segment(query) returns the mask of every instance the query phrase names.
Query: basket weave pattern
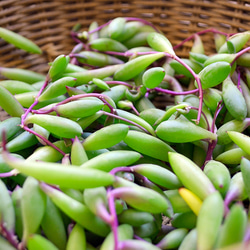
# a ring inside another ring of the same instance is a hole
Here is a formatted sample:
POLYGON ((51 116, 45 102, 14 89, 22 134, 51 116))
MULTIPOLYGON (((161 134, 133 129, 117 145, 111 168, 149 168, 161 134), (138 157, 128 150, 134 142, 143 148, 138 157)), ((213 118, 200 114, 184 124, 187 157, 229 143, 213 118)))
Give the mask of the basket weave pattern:
MULTIPOLYGON (((166 1, 138 0, 113 0, 115 1, 103 0, 96 1, 88 0, 52 0, 21 0, 2 0, 0 3, 0 26, 4 27, 19 33, 34 41, 44 51, 43 56, 37 55, 31 55, 14 48, 12 46, 0 40, 0 61, 2 66, 26 68, 43 73, 47 71, 48 67, 47 63, 55 58, 57 55, 70 52, 74 43, 70 36, 70 31, 75 24, 80 23, 85 30, 93 20, 97 21, 100 25, 115 17, 122 16, 140 17, 149 21, 155 25, 166 35, 174 46, 190 35, 196 32, 209 28, 215 28, 230 33, 244 31, 250 28, 250 1, 206 0, 207 1, 184 0, 166 1)), ((193 43, 190 41, 178 51, 179 56, 186 56, 193 43)), ((206 50, 212 51, 211 38, 211 34, 203 37, 205 43, 207 43, 206 50)))
MULTIPOLYGON (((0 39, 0 66, 5 67, 15 67, 33 70, 40 73, 46 73, 48 69, 48 62, 53 60, 57 55, 69 53, 75 44, 70 35, 71 30, 77 22, 82 25, 82 30, 87 29, 92 21, 96 21, 100 25, 118 16, 129 17, 137 17, 145 19, 151 22, 164 33, 173 45, 179 44, 182 40, 197 32, 210 28, 214 28, 229 33, 241 32, 249 29, 250 23, 250 1, 234 0, 176 0, 172 1, 164 0, 159 0, 155 1, 149 0, 100 0, 98 1, 86 0, 0 0, 0 26, 7 28, 28 38, 35 42, 43 51, 43 55, 33 55, 20 50, 0 39)), ((212 53, 214 49, 212 33, 208 33, 202 37, 207 53, 212 53)), ((190 41, 176 51, 179 57, 187 57, 190 49, 192 45, 192 41, 190 41)), ((0 120, 4 119, 0 111, 0 120)))

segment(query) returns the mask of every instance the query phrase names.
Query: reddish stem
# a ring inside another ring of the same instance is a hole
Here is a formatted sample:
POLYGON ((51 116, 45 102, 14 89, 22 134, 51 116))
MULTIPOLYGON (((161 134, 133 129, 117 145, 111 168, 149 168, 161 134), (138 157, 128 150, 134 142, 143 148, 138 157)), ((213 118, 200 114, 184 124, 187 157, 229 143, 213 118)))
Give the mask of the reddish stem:
MULTIPOLYGON (((214 133, 215 133, 215 123, 218 116, 222 108, 223 108, 222 101, 220 101, 217 106, 217 108, 215 112, 211 127, 211 132, 214 133)), ((213 151, 217 143, 217 140, 213 140, 215 141, 210 142, 208 146, 207 154, 206 156, 205 163, 210 160, 212 159, 212 157, 213 151)), ((202 169, 204 169, 204 165, 203 164, 202 169)))
POLYGON ((118 250, 118 220, 115 207, 115 195, 113 194, 113 190, 110 188, 109 187, 107 191, 108 203, 111 216, 111 223, 110 225, 113 232, 114 242, 114 250, 118 250))
MULTIPOLYGON (((203 100, 203 92, 199 76, 182 60, 177 56, 176 55, 172 56, 170 54, 170 58, 171 57, 181 64, 187 69, 188 69, 191 74, 192 74, 196 81, 198 86, 199 94, 199 106, 198 113, 196 121, 196 124, 199 124, 200 119, 202 110, 203 100)), ((169 55, 167 52, 166 55, 169 55)))
POLYGON ((129 87, 129 88, 133 88, 133 86, 132 85, 122 81, 105 81, 108 85, 111 84, 123 85, 129 87))
POLYGON ((155 26, 150 22, 144 19, 139 18, 135 17, 126 17, 125 19, 128 21, 138 21, 144 23, 146 25, 148 25, 152 27, 156 32, 161 33, 161 31, 157 29, 157 27, 155 26))
POLYGON ((138 117, 140 114, 133 104, 131 104, 131 108, 135 113, 138 117))
POLYGON ((204 30, 203 30, 195 33, 190 36, 182 41, 182 42, 177 45, 176 45, 172 48, 176 49, 180 47, 185 43, 188 41, 192 40, 196 35, 202 35, 206 33, 209 33, 210 32, 219 34, 224 35, 227 37, 232 34, 228 34, 224 32, 222 32, 216 29, 212 28, 204 30))
POLYGON ((125 118, 119 116, 112 113, 104 112, 104 115, 110 116, 117 119, 122 120, 131 124, 138 127, 139 128, 145 132, 149 134, 151 133, 143 127, 136 123, 125 118))
POLYGON ((50 146, 56 150, 64 156, 66 155, 65 152, 64 152, 59 148, 47 139, 41 135, 37 133, 31 129, 24 125, 23 129, 30 133, 31 133, 43 140, 46 144, 50 146))
POLYGON ((113 175, 114 175, 119 172, 131 172, 131 168, 129 167, 117 167, 113 169, 109 172, 109 173, 113 175))
POLYGON ((103 220, 108 224, 112 225, 113 222, 112 217, 108 212, 105 205, 103 203, 99 203, 98 206, 98 212, 97 212, 99 217, 103 220))
POLYGON ((34 102, 26 111, 22 116, 21 119, 21 127, 25 126, 24 125, 24 121, 30 112, 32 111, 33 107, 37 105, 38 103, 38 99, 40 95, 41 95, 43 91, 47 86, 49 82, 49 77, 47 74, 46 79, 42 87, 39 91, 36 97, 34 102))
POLYGON ((2 173, 0 173, 0 178, 3 178, 15 176, 19 173, 18 170, 15 169, 8 172, 2 173))
MULTIPOLYGON (((110 108, 111 112, 113 112, 114 108, 108 103, 107 98, 105 95, 97 93, 88 93, 86 94, 81 94, 72 96, 56 104, 55 106, 57 106, 68 103, 69 102, 80 99, 86 97, 96 97, 98 98, 102 101, 110 108)), ((34 111, 34 113, 45 114, 51 113, 51 112, 55 111, 55 107, 52 107, 52 108, 48 110, 44 110, 41 108, 40 110, 36 111, 34 111)))
POLYGON ((104 27, 108 25, 109 25, 109 23, 113 20, 111 20, 105 23, 90 31, 88 31, 88 34, 91 34, 99 31, 104 27))
POLYGON ((211 132, 214 133, 215 131, 215 123, 218 116, 220 112, 224 106, 222 103, 222 101, 220 101, 217 106, 214 116, 212 123, 211 132))
POLYGON ((237 83, 237 87, 242 94, 241 81, 241 74, 239 70, 238 69, 238 74, 237 83))
MULTIPOLYGON (((201 115, 203 100, 203 92, 199 76, 192 70, 192 68, 187 65, 182 59, 175 55, 165 52, 165 56, 171 58, 175 60, 184 66, 192 75, 196 81, 198 86, 199 96, 199 108, 197 117, 196 122, 198 125, 200 120, 201 115)), ((160 52, 153 51, 149 51, 147 52, 140 52, 136 53, 136 55, 144 55, 158 53, 160 52)), ((134 55, 134 53, 129 52, 131 53, 124 52, 126 53, 121 53, 125 56, 129 56, 134 55)), ((114 53, 116 53, 115 51, 114 53)))
POLYGON ((250 50, 250 47, 246 47, 248 48, 243 49, 237 53, 235 58, 234 59, 230 64, 232 66, 239 57, 245 53, 250 50))
MULTIPOLYGON (((201 113, 203 116, 206 122, 207 126, 207 130, 211 131, 210 130, 210 126, 207 118, 204 112, 202 110, 201 113)), ((188 106, 188 109, 198 110, 198 108, 192 106, 188 106)))
MULTIPOLYGON (((212 160, 213 151, 215 147, 217 144, 217 140, 212 141, 211 143, 209 143, 206 157, 205 162, 205 163, 211 160, 212 160)), ((205 166, 205 164, 200 168, 203 170, 205 166)))
POLYGON ((19 242, 17 240, 17 236, 14 235, 14 233, 7 230, 4 223, 1 222, 0 227, 0 234, 13 246, 17 249, 18 249, 19 242))
POLYGON ((155 90, 162 93, 173 95, 175 96, 180 95, 186 95, 193 94, 199 92, 199 89, 195 89, 187 91, 184 91, 178 92, 170 90, 164 89, 157 87, 153 89, 155 90))

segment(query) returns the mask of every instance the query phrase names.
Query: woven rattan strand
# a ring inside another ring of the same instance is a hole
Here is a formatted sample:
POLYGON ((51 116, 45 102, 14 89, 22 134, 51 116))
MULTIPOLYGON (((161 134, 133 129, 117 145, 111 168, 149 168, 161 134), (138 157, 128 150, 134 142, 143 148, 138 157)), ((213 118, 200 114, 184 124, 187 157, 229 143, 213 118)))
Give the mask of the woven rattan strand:
MULTIPOLYGON (((97 21, 100 25, 113 18, 120 16, 140 17, 151 22, 155 25, 166 35, 174 46, 192 34, 199 31, 209 28, 215 28, 225 32, 232 33, 247 30, 250 24, 250 1, 206 0, 176 0, 172 1, 166 0, 143 0, 139 1, 129 0, 118 1, 102 0, 97 1, 87 0, 60 0, 56 1, 50 0, 0 0, 0 26, 4 27, 19 33, 27 37, 37 43, 43 51, 43 55, 31 55, 16 49, 11 45, 6 44, 4 41, 0 41, 0 58, 1 66, 12 67, 26 68, 43 73, 47 71, 48 67, 48 62, 54 59, 57 55, 69 52, 74 44, 70 36, 70 31, 76 23, 80 23, 85 30, 93 20, 97 21)), ((202 36, 208 53, 213 51, 212 34, 202 36)), ((192 40, 180 48, 177 52, 179 56, 187 56, 187 53, 192 45, 192 40)))
MULTIPOLYGON (((214 28, 229 33, 241 32, 249 29, 250 25, 250 0, 171 0, 116 0, 112 1, 108 0, 100 0, 98 1, 88 0, 0 0, 0 26, 7 28, 27 37, 36 43, 43 51, 43 55, 32 55, 17 49, 0 39, 0 66, 5 67, 15 67, 29 69, 41 73, 46 73, 48 69, 48 62, 53 60, 58 54, 67 54, 74 47, 74 41, 71 39, 70 32, 72 28, 76 23, 80 23, 83 29, 87 29, 92 21, 97 21, 100 25, 116 17, 122 16, 143 18, 151 22, 166 35, 173 45, 176 45, 184 39, 197 32, 210 28, 214 28)), ((212 33, 208 33, 202 37, 207 53, 211 53, 215 50, 212 41, 213 37, 212 33)), ((178 56, 183 57, 187 56, 192 44, 192 39, 176 51, 178 56)))

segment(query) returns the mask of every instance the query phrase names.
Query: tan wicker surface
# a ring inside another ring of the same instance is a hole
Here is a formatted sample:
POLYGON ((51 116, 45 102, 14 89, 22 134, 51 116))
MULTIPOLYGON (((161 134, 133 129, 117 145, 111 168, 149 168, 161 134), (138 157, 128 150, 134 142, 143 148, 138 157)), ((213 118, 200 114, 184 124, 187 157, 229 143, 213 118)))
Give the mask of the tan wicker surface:
MULTIPOLYGON (((0 0, 0 26, 4 27, 19 33, 34 41, 43 51, 43 55, 31 55, 15 48, 0 39, 0 66, 24 68, 34 70, 41 73, 45 73, 48 68, 48 62, 54 59, 57 55, 69 52, 74 44, 70 36, 70 30, 76 23, 80 23, 83 28, 87 28, 92 21, 97 21, 102 24, 109 20, 119 16, 138 17, 145 19, 151 22, 155 25, 166 35, 173 45, 175 45, 194 33, 209 28, 215 28, 230 33, 248 30, 250 26, 250 0, 171 0, 116 0, 112 1, 108 0, 34 0, 0 0)), ((213 52, 213 35, 210 33, 202 36, 207 52, 213 52)), ((178 49, 177 54, 182 57, 187 56, 187 53, 192 45, 192 40, 184 44, 186 45, 178 49)))
MULTIPOLYGON (((70 29, 77 23, 81 23, 85 29, 95 19, 100 25, 113 18, 120 16, 124 16, 139 17, 148 20, 161 29, 171 42, 175 45, 195 32, 210 28, 214 28, 231 33, 242 31, 249 29, 250 23, 250 1, 235 0, 231 1, 227 0, 163 0, 158 0, 154 1, 150 0, 116 0, 112 1, 108 0, 44 0, 0 0, 0 26, 5 27, 21 34, 33 40, 41 47, 44 52, 43 56, 27 54, 21 51, 16 49, 0 40, 0 61, 2 66, 13 67, 27 68, 41 72, 47 71, 47 62, 51 60, 59 54, 65 53, 69 52, 74 44, 70 36, 70 29)), ((185 56, 193 42, 189 41, 185 46, 178 50, 179 56, 185 56)), ((212 47, 211 38, 211 34, 202 37, 207 44, 206 49, 211 51, 212 47)))

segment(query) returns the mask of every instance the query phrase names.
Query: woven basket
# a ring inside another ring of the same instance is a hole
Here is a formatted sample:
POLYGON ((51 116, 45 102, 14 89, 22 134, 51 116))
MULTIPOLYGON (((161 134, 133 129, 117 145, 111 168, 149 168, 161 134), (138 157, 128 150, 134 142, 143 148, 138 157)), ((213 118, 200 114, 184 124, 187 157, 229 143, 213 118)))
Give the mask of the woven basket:
MULTIPOLYGON (((70 32, 73 26, 78 23, 82 25, 82 29, 87 28, 92 21, 97 21, 99 25, 104 23, 111 19, 121 16, 128 17, 137 17, 145 19, 151 22, 164 33, 174 46, 194 33, 209 28, 214 28, 229 33, 241 32, 249 29, 250 25, 250 0, 171 0, 115 0, 113 1, 107 0, 23 0, 0 0, 0 26, 10 29, 34 41, 43 50, 43 55, 32 55, 15 48, 0 39, 0 65, 6 67, 15 67, 29 69, 41 73, 47 72, 48 68, 48 62, 53 60, 57 55, 69 53, 74 45, 74 41, 71 39, 70 32)), ((212 33, 208 33, 202 37, 207 53, 212 53, 214 50, 213 37, 212 33)), ((183 57, 187 56, 193 41, 191 40, 176 51, 178 56, 183 57)))

